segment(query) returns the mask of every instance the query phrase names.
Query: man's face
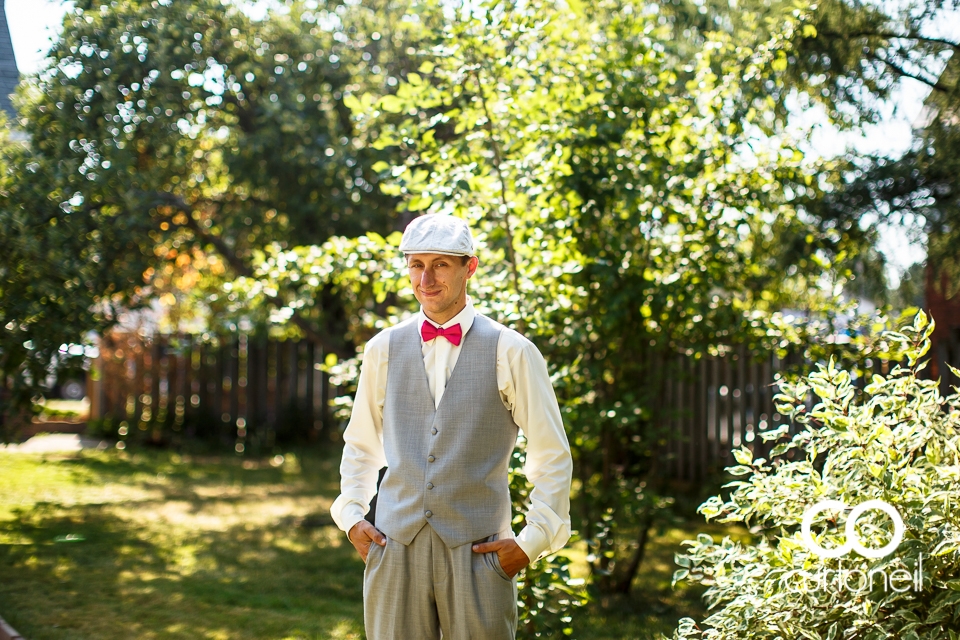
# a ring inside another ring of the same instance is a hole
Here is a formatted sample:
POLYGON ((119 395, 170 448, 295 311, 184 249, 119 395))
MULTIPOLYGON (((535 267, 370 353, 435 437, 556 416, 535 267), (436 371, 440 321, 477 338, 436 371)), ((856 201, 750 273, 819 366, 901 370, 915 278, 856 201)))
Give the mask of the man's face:
POLYGON ((476 256, 464 261, 461 257, 438 254, 409 254, 407 258, 408 272, 415 296, 431 319, 441 325, 458 313, 466 299, 466 282, 475 273, 478 263, 476 256))

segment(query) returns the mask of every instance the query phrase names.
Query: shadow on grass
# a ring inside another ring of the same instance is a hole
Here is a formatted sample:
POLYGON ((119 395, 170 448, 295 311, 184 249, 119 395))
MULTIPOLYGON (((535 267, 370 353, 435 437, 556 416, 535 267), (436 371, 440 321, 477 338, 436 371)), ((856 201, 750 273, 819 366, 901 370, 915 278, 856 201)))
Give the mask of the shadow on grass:
MULTIPOLYGON (((216 521, 173 525, 153 513, 157 500, 146 503, 66 505, 46 502, 15 510, 14 520, 0 520, 0 551, 0 614, 29 640, 65 639, 196 638, 362 638, 362 562, 324 515, 276 518, 269 524, 219 526, 216 521)), ((182 478, 174 471, 162 488, 178 500, 189 499, 196 511, 205 511, 207 503, 224 503, 223 497, 205 498, 192 490, 200 485, 275 485, 284 481, 283 469, 232 469, 211 461, 209 470, 202 464, 183 465, 182 478)), ((164 471, 170 463, 163 455, 132 461, 77 458, 60 462, 93 470, 98 478, 121 482, 130 479, 149 485, 148 478, 164 471)), ((319 495, 314 482, 291 484, 290 495, 319 495)))

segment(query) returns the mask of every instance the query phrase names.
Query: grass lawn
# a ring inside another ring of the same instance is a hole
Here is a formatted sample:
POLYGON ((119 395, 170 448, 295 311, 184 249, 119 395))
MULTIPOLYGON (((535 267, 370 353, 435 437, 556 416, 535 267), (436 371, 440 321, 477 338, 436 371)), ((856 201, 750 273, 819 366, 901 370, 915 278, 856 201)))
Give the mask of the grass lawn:
POLYGON ((186 458, 170 453, 83 452, 74 456, 0 454, 0 615, 29 640, 72 638, 100 639, 165 638, 362 638, 361 562, 325 513, 336 494, 336 463, 330 459, 287 460, 277 468, 266 462, 245 467, 235 458, 186 458))
POLYGON ((89 412, 89 401, 85 398, 81 400, 71 400, 51 399, 40 402, 36 407, 39 411, 39 416, 42 421, 61 420, 85 420, 89 412))
MULTIPOLYGON (((306 455, 257 461, 225 457, 183 456, 165 451, 105 452, 86 451, 75 454, 32 455, 0 452, 0 615, 29 640, 65 639, 198 638, 225 639, 362 638, 362 563, 326 512, 337 493, 337 456, 306 455)), ((678 617, 703 614, 694 590, 674 592, 669 587, 673 554, 680 541, 706 528, 694 521, 688 526, 668 530, 656 537, 632 597, 591 607, 578 615, 575 637, 584 640, 618 640, 652 638, 656 632, 670 633, 678 617)))

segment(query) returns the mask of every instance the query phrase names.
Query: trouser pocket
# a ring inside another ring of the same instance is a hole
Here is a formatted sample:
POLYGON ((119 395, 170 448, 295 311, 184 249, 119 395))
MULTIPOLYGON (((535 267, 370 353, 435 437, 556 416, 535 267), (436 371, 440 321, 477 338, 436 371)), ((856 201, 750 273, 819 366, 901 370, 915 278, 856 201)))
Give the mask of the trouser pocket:
MULTIPOLYGON (((505 572, 500 563, 498 553, 494 551, 482 554, 484 559, 484 564, 494 571, 499 577, 506 581, 511 582, 513 579, 505 572)), ((485 542, 492 542, 502 538, 499 534, 495 534, 482 541, 485 542)))

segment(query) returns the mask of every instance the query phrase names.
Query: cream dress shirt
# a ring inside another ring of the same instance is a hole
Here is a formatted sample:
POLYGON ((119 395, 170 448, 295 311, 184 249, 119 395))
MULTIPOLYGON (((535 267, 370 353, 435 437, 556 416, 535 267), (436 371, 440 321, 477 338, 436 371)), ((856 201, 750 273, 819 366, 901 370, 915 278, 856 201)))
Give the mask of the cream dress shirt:
MULTIPOLYGON (((497 354, 497 381, 501 399, 526 438, 526 455, 524 473, 533 486, 525 526, 515 540, 531 561, 563 548, 570 535, 570 490, 572 474, 572 460, 558 405, 544 359, 533 343, 515 331, 506 328, 499 339, 497 354)), ((373 337, 366 345, 352 415, 343 436, 345 443, 341 465, 341 493, 331 508, 332 517, 340 529, 347 532, 364 517, 375 494, 378 472, 386 463, 383 446, 382 425, 389 351, 389 329, 373 337)), ((437 407, 462 349, 442 336, 422 343, 422 352, 429 386, 437 407)), ((476 312, 469 298, 466 307, 441 328, 460 323, 464 337, 472 326, 476 312)), ((417 327, 426 321, 438 326, 427 319, 421 308, 417 327)))

